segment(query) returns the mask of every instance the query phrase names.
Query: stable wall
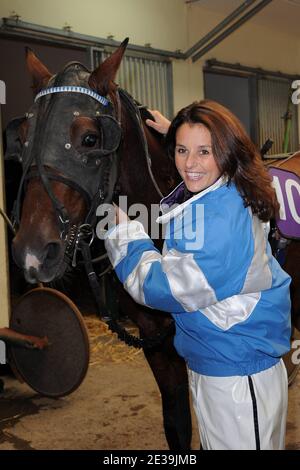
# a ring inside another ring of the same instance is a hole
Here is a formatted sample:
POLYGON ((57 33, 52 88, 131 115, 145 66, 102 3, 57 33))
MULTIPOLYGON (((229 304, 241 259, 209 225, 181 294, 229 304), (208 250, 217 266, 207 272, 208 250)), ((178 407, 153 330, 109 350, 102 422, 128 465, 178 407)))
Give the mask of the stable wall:
MULTIPOLYGON (((241 2, 231 2, 232 6, 227 12, 219 12, 216 6, 223 4, 218 0, 213 0, 186 4, 184 0, 84 0, 50 0, 0 0, 0 17, 9 17, 14 11, 20 16, 22 21, 61 29, 66 23, 75 32, 105 38, 113 34, 115 40, 121 41, 129 35, 131 43, 141 45, 149 44, 153 47, 172 51, 179 50, 184 52, 221 21, 241 2)), ((213 58, 226 62, 238 62, 245 65, 289 73, 300 73, 300 44, 299 31, 294 28, 291 32, 288 26, 288 21, 283 15, 280 29, 278 25, 278 11, 289 9, 289 13, 299 14, 300 9, 289 5, 283 0, 274 0, 268 6, 195 63, 189 61, 173 60, 174 98, 174 111, 194 100, 204 98, 202 68, 206 59, 213 58), (272 16, 275 12, 277 16, 276 26, 272 28, 272 16)))
POLYGON ((0 0, 0 17, 9 16, 13 10, 21 16, 21 20, 28 22, 60 29, 67 23, 76 32, 104 38, 113 35, 115 40, 121 41, 129 35, 131 43, 142 45, 149 43, 154 47, 169 50, 184 48, 186 41, 186 8, 183 0, 60 0, 0 0))
MULTIPOLYGON (((190 60, 181 65, 175 63, 174 96, 175 104, 174 109, 179 109, 187 103, 204 96, 202 68, 206 60, 214 58, 222 62, 237 63, 252 67, 260 67, 264 69, 291 74, 300 74, 300 27, 291 31, 289 27, 288 20, 283 14, 280 29, 278 25, 278 17, 281 10, 290 14, 300 15, 300 8, 286 4, 283 0, 273 0, 268 6, 209 51, 195 63, 190 60), (274 26, 271 25, 274 17, 274 26)), ((208 8, 209 4, 216 5, 219 1, 206 2, 207 8, 202 7, 201 2, 188 5, 186 18, 187 24, 187 49, 196 43, 225 18, 230 11, 221 14, 208 8)))
MULTIPOLYGON (((151 44, 155 48, 173 51, 178 49, 184 52, 221 21, 229 12, 212 11, 207 7, 223 4, 218 0, 214 0, 194 3, 187 5, 184 0, 84 0, 50 0, 0 0, 0 17, 9 17, 13 12, 18 14, 22 21, 61 29, 68 24, 74 32, 105 38, 113 34, 115 40, 121 41, 129 35, 131 43, 139 45, 151 44)), ((190 60, 185 61, 173 60, 174 108, 175 112, 187 104, 204 97, 202 68, 206 59, 215 58, 221 61, 234 63, 239 62, 244 65, 300 75, 300 28, 290 30, 287 18, 283 13, 281 22, 278 28, 278 10, 276 26, 272 25, 272 11, 283 6, 283 0, 274 0, 266 8, 195 63, 190 60), (262 25, 264 16, 270 20, 262 25)), ((5 235, 2 219, 0 222, 0 261, 1 265, 0 276, 0 327, 6 324, 8 316, 7 295, 7 280, 4 268, 6 264, 5 235)), ((0 184, 0 204, 3 205, 2 188, 0 184)), ((2 169, 0 165, 0 181, 2 181, 2 169)), ((295 15, 299 14, 300 10, 295 7, 295 15)), ((0 57, 0 80, 2 66, 0 57)))

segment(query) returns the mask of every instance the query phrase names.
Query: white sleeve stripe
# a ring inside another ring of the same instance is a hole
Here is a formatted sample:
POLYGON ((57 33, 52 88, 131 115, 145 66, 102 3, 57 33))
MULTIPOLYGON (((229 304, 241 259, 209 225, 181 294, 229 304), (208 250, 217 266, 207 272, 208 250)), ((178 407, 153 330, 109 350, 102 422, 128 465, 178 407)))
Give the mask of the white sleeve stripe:
POLYGON ((143 225, 137 221, 132 221, 128 223, 126 222, 120 224, 106 236, 105 241, 105 246, 110 260, 114 268, 118 265, 121 260, 126 257, 127 253, 128 244, 134 240, 145 239, 150 239, 148 235, 145 233, 143 225))
POLYGON ((192 253, 183 254, 172 248, 162 259, 162 269, 167 277, 172 294, 176 300, 180 303, 185 311, 190 312, 206 307, 217 302, 217 300, 215 292, 209 284, 204 274, 194 259, 192 253))
POLYGON ((241 294, 259 292, 270 288, 272 284, 272 275, 268 261, 268 256, 266 252, 266 237, 264 229, 264 225, 257 216, 253 215, 249 208, 250 217, 252 218, 252 230, 254 242, 254 254, 245 279, 241 294))
POLYGON ((138 264, 135 268, 129 275, 124 283, 124 287, 133 298, 137 302, 141 304, 146 305, 143 286, 144 286, 144 282, 151 268, 152 263, 156 261, 161 261, 161 255, 154 251, 147 251, 143 253, 143 254, 138 264))
POLYGON ((223 330, 227 330, 231 328, 235 325, 244 321, 250 316, 260 299, 262 293, 255 293, 253 294, 235 295, 229 298, 223 300, 211 306, 201 309, 201 313, 205 315, 207 319, 223 330))

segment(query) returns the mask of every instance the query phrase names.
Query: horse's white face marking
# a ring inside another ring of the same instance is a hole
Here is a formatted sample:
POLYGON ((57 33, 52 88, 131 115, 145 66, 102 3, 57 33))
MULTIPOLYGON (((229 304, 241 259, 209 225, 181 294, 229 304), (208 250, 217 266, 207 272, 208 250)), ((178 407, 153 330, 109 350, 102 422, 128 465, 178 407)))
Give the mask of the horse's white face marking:
POLYGON ((37 271, 39 268, 41 263, 40 262, 36 256, 30 253, 28 253, 26 254, 25 263, 25 270, 27 270, 27 271, 31 268, 35 268, 37 271))

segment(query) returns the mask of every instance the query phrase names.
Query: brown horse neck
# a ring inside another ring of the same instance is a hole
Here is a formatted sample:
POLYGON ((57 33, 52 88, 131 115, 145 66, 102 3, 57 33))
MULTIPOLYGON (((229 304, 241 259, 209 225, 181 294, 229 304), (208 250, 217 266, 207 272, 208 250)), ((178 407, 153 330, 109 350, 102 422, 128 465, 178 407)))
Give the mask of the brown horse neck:
MULTIPOLYGON (((127 195, 131 203, 138 202, 149 204, 158 202, 161 198, 153 183, 147 164, 147 158, 144 147, 142 137, 142 133, 138 131, 138 121, 135 122, 123 102, 121 123, 124 137, 120 154, 120 176, 119 183, 122 195, 127 195)), ((151 171, 158 187, 163 195, 169 194, 178 181, 178 175, 174 164, 167 156, 163 136, 147 126, 145 123, 147 116, 142 116, 143 129, 147 142, 148 150, 151 160, 151 171)))

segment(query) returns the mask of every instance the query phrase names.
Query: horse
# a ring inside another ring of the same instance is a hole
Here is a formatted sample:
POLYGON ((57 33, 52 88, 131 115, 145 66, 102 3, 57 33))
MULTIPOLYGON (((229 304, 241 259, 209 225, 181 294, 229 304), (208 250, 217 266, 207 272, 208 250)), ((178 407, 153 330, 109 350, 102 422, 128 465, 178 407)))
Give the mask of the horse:
MULTIPOLYGON (((168 194, 179 180, 173 163, 165 156, 163 137, 145 125, 145 119, 150 116, 145 109, 140 112, 132 98, 115 84, 114 80, 127 45, 126 39, 115 52, 91 72, 79 63, 68 63, 61 72, 54 76, 31 50, 27 51, 27 65, 33 79, 35 103, 25 116, 9 125, 7 141, 8 151, 6 157, 21 161, 23 169, 15 211, 15 217, 19 227, 13 242, 13 255, 16 263, 23 271, 28 283, 50 283, 67 275, 71 268, 70 259, 76 262, 76 247, 74 248, 74 234, 83 235, 79 228, 88 226, 95 230, 97 206, 115 200, 117 196, 126 196, 129 207, 137 203, 145 205, 151 218, 151 206, 158 203, 162 194, 168 194)), ((177 353, 173 344, 173 323, 170 315, 143 307, 135 303, 124 290, 121 284, 116 284, 118 303, 122 309, 138 327, 142 340, 150 340, 150 346, 143 350, 161 393, 164 428, 170 450, 185 450, 190 448, 191 434, 191 417, 189 405, 188 377, 184 361, 177 353)), ((300 300, 299 291, 300 276, 295 254, 299 257, 299 242, 294 241, 289 245, 284 268, 293 276, 292 293, 293 317, 299 323, 300 300)), ((93 243, 96 254, 100 245, 97 239, 93 243)), ((162 243, 162 239, 156 241, 156 245, 161 249, 162 243)))
MULTIPOLYGON (((26 55, 27 66, 32 77, 35 102, 26 115, 8 125, 6 158, 22 163, 22 174, 14 214, 18 229, 12 243, 13 260, 23 271, 26 281, 30 283, 50 283, 65 276, 72 269, 71 262, 77 254, 74 245, 75 234, 84 236, 80 228, 89 226, 89 236, 95 229, 97 208, 101 203, 110 202, 120 196, 126 196, 129 207, 136 203, 141 203, 149 209, 149 218, 151 205, 159 203, 162 194, 168 194, 178 180, 178 176, 171 161, 165 155, 163 137, 145 125, 144 120, 150 116, 145 109, 140 112, 132 98, 115 84, 114 80, 127 45, 127 38, 107 59, 91 72, 81 64, 74 62, 67 64, 60 73, 53 75, 34 53, 28 48, 26 55)), ((177 451, 189 449, 191 440, 191 417, 189 403, 188 377, 184 360, 177 353, 173 344, 174 327, 171 315, 142 307, 134 302, 119 283, 116 287, 118 302, 125 314, 138 326, 141 341, 150 341, 148 347, 143 347, 145 357, 152 371, 161 393, 164 431, 169 448, 177 451)), ((94 253, 98 251, 101 241, 95 240, 94 253)), ((105 302, 100 298, 101 306, 105 309, 105 302)), ((161 247, 161 240, 157 240, 157 246, 161 247)))
POLYGON ((292 333, 291 342, 292 348, 290 352, 284 356, 285 364, 288 372, 289 384, 291 384, 297 374, 299 367, 299 361, 293 358, 294 349, 298 347, 300 327, 300 243, 298 200, 299 202, 300 174, 300 151, 290 154, 286 154, 274 156, 270 155, 263 155, 263 160, 265 165, 271 174, 278 198, 281 204, 284 216, 280 215, 276 222, 271 220, 271 228, 269 239, 273 253, 280 263, 282 267, 291 277, 291 284, 290 288, 291 298, 291 311, 292 333), (287 183, 294 185, 293 194, 287 194, 287 183))

